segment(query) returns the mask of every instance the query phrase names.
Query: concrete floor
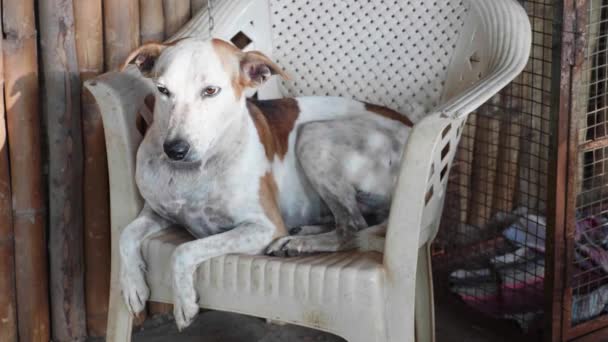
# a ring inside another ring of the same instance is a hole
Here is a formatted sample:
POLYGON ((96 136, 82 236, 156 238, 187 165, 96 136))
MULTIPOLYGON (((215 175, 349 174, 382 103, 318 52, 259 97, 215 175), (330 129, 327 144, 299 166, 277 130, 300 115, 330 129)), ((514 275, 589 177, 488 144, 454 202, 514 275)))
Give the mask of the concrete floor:
POLYGON ((146 327, 132 337, 134 342, 163 342, 167 341, 176 342, 279 342, 287 341, 292 342, 343 342, 344 340, 336 336, 297 326, 269 324, 264 320, 254 317, 218 311, 207 311, 200 314, 192 325, 179 334, 173 321, 165 321, 154 327, 146 327))
MULTIPOLYGON (((267 324, 263 319, 231 313, 212 311, 204 311, 199 315, 194 323, 180 334, 169 317, 158 317, 147 320, 142 329, 134 334, 133 341, 138 342, 192 342, 196 341, 215 342, 343 342, 344 340, 336 336, 311 329, 290 325, 267 324)), ((471 315, 467 314, 465 309, 450 306, 437 308, 436 317, 438 342, 483 342, 490 341, 494 342, 523 341, 514 326, 497 328, 486 321, 471 321, 471 315), (505 329, 512 332, 505 334, 505 329)))

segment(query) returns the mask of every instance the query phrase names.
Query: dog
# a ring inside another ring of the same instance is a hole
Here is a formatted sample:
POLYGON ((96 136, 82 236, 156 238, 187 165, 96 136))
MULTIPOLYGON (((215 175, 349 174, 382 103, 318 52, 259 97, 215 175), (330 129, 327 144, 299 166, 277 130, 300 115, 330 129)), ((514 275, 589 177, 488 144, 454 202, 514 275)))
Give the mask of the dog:
POLYGON ((413 124, 408 118, 387 108, 354 100, 335 97, 305 97, 258 101, 247 98, 246 92, 261 87, 273 74, 287 79, 285 72, 265 55, 256 51, 243 52, 230 43, 219 39, 204 40, 189 38, 171 44, 148 43, 133 51, 124 64, 133 64, 156 85, 153 119, 138 150, 136 160, 136 183, 145 202, 141 214, 122 231, 119 242, 121 265, 120 281, 124 299, 130 311, 135 314, 144 309, 149 292, 145 279, 145 263, 139 250, 144 239, 174 224, 180 224, 197 239, 178 246, 172 255, 171 266, 175 320, 180 330, 189 325, 199 310, 193 277, 197 266, 207 259, 230 253, 268 254, 286 256, 320 252, 333 252, 356 248, 382 250, 386 221, 404 146, 413 124))

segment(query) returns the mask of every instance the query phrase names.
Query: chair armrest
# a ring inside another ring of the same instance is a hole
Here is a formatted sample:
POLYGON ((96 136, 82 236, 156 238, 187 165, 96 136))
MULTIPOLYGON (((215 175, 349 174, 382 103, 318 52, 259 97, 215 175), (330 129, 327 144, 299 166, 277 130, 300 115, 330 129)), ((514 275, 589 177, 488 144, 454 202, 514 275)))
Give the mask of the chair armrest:
POLYGON ((400 173, 392 201, 384 252, 384 264, 386 279, 386 312, 388 336, 412 336, 414 332, 415 296, 416 280, 419 250, 422 245, 432 238, 432 234, 438 226, 444 199, 445 185, 448 177, 447 172, 456 149, 457 131, 461 130, 459 125, 465 119, 446 116, 441 112, 435 112, 425 117, 413 127, 404 151, 400 173), (448 145, 447 153, 441 153, 448 145))
POLYGON ((85 86, 95 98, 102 117, 107 151, 110 191, 112 242, 114 247, 121 230, 137 216, 143 205, 143 201, 138 191, 135 181, 135 161, 137 149, 142 137, 136 126, 137 113, 143 105, 145 96, 153 92, 152 84, 141 77, 136 69, 131 67, 124 72, 112 72, 104 74, 92 80, 85 82, 85 86))
POLYGON ((434 237, 434 228, 438 225, 442 208, 448 176, 449 169, 455 153, 461 126, 466 120, 447 116, 442 112, 436 112, 428 115, 415 125, 408 139, 403 155, 401 168, 392 201, 385 247, 384 262, 387 270, 400 276, 411 276, 415 275, 416 259, 419 247, 434 237))
POLYGON ((436 108, 413 128, 405 148, 398 182, 394 195, 386 240, 384 262, 389 271, 407 275, 415 274, 415 268, 411 270, 400 270, 404 264, 405 258, 414 257, 413 264, 408 260, 407 264, 415 267, 418 247, 434 238, 438 226, 449 170, 453 159, 463 126, 469 114, 496 94, 517 76, 527 64, 531 46, 531 28, 527 15, 522 7, 514 0, 471 0, 471 15, 478 20, 486 41, 482 45, 489 47, 483 51, 486 65, 485 76, 436 108))
MULTIPOLYGON (((471 84, 466 76, 449 79, 447 84, 455 93, 414 126, 405 147, 397 185, 393 197, 385 243, 384 263, 387 280, 387 326, 389 335, 405 330, 413 331, 415 297, 416 271, 419 248, 434 238, 438 229, 444 202, 449 172, 464 125, 469 114, 496 94, 517 76, 527 64, 531 46, 531 28, 526 12, 515 0, 470 0, 470 28, 474 28, 477 37, 461 37, 459 43, 466 44, 465 48, 475 48, 483 68, 481 79, 471 84)), ((457 57, 467 56, 468 52, 457 57)))
MULTIPOLYGON (((470 17, 468 25, 458 44, 455 59, 466 59, 466 64, 473 63, 469 59, 477 58, 476 62, 483 66, 479 73, 485 76, 472 83, 466 81, 473 75, 466 75, 470 70, 450 70, 456 74, 449 76, 446 86, 456 96, 447 96, 448 100, 436 108, 433 112, 442 112, 445 116, 456 117, 464 117, 476 109, 496 94, 516 77, 525 67, 528 61, 532 43, 532 35, 531 26, 527 15, 523 7, 513 0, 470 0, 470 17)), ((463 69, 463 62, 452 65, 452 69, 463 69)))

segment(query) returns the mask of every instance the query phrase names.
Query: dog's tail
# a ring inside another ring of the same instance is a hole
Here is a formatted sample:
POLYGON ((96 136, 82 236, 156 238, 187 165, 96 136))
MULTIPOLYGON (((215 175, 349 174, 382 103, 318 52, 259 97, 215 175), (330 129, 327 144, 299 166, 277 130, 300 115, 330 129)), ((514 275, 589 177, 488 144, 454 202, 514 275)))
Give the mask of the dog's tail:
POLYGON ((387 220, 377 225, 372 226, 359 232, 356 237, 356 244, 357 248, 361 251, 374 251, 382 253, 384 252, 385 239, 387 228, 388 222, 387 220))

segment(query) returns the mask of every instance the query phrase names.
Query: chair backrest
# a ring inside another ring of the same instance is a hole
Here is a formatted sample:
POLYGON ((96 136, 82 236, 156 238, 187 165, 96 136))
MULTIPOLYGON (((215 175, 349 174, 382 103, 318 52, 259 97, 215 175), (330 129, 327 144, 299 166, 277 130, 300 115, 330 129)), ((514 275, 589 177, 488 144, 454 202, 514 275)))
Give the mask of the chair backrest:
MULTIPOLYGON (((344 96, 390 107, 407 115, 415 122, 458 91, 482 77, 481 73, 485 70, 478 31, 478 21, 468 22, 473 0, 326 1, 292 0, 224 0, 214 8, 215 36, 227 40, 247 36, 245 50, 259 50, 270 56, 291 76, 291 80, 282 82, 274 77, 258 92, 258 96, 265 99, 287 96, 316 95, 344 96)), ((208 35, 208 12, 202 11, 174 37, 208 35)))
POLYGON ((468 9, 464 0, 319 1, 301 0, 269 0, 270 4, 273 58, 293 77, 292 81, 282 83, 286 93, 293 96, 310 95, 326 95, 350 97, 365 101, 388 106, 409 116, 416 122, 422 114, 427 113, 440 103, 449 69, 468 9))

